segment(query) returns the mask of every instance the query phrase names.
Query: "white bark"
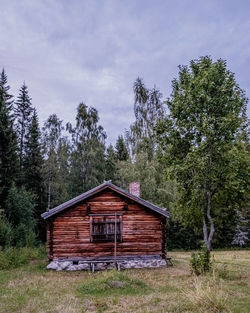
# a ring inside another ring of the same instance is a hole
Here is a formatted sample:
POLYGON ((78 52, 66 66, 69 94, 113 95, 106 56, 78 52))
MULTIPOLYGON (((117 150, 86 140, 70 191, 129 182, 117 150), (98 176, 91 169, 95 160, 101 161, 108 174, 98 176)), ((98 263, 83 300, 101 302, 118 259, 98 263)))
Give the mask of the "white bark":
POLYGON ((206 218, 204 215, 203 222, 203 231, 204 241, 208 251, 209 252, 211 251, 213 235, 214 235, 215 229, 214 223, 213 219, 211 215, 211 191, 208 189, 210 188, 205 187, 205 199, 206 201, 205 210, 206 218))

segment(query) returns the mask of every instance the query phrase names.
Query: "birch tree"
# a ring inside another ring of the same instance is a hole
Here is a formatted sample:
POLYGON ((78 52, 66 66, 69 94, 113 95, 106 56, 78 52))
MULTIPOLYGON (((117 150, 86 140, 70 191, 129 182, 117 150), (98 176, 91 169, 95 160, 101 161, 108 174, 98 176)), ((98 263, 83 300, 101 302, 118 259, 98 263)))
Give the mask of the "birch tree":
POLYGON ((227 69, 226 61, 220 60, 213 62, 210 57, 204 57, 191 61, 189 66, 179 66, 179 77, 172 81, 173 92, 167 102, 169 113, 157 127, 157 134, 158 140, 164 152, 164 159, 167 175, 177 182, 179 195, 175 207, 175 212, 183 222, 203 231, 203 236, 208 254, 211 250, 217 222, 221 217, 221 209, 226 207, 229 215, 236 211, 233 209, 243 207, 249 188, 249 158, 242 142, 246 126, 246 107, 247 101, 244 91, 240 88, 235 79, 234 74, 227 69))
POLYGON ((62 124, 62 120, 59 119, 56 114, 51 114, 44 124, 43 131, 43 139, 42 137, 43 145, 43 151, 44 159, 43 174, 45 182, 47 193, 47 208, 49 209, 54 206, 59 204, 61 200, 60 194, 58 198, 57 185, 58 181, 57 176, 59 166, 58 163, 58 153, 60 142, 62 139, 62 132, 64 129, 62 124))
POLYGON ((135 121, 130 127, 130 129, 127 133, 127 140, 129 144, 132 157, 135 157, 135 155, 142 152, 147 154, 147 158, 149 162, 154 159, 157 149, 157 145, 155 136, 154 127, 159 119, 161 119, 164 113, 164 104, 162 101, 162 95, 160 91, 155 87, 149 90, 145 85, 142 79, 138 77, 134 84, 134 109, 135 121))
POLYGON ((106 134, 103 128, 99 123, 99 118, 97 110, 92 107, 87 107, 85 103, 80 103, 77 109, 76 122, 75 127, 68 123, 67 128, 72 136, 71 166, 70 179, 72 188, 71 193, 72 196, 76 196, 83 192, 88 190, 103 182, 105 178, 105 144, 106 134))

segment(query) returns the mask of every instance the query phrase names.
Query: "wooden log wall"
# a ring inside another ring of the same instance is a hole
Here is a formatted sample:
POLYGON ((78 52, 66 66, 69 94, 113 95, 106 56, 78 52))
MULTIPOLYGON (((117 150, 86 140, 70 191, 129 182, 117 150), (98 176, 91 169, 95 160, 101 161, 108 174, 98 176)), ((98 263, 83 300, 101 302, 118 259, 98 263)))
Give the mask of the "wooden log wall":
POLYGON ((91 242, 90 237, 90 222, 91 214, 112 214, 117 213, 122 214, 122 242, 117 242, 117 256, 134 255, 164 255, 166 246, 165 239, 165 231, 163 225, 165 220, 158 214, 143 206, 133 202, 129 199, 123 197, 112 191, 107 190, 73 207, 62 212, 48 220, 47 233, 47 246, 48 256, 50 260, 57 258, 92 257, 97 257, 112 256, 114 253, 114 242, 91 242))

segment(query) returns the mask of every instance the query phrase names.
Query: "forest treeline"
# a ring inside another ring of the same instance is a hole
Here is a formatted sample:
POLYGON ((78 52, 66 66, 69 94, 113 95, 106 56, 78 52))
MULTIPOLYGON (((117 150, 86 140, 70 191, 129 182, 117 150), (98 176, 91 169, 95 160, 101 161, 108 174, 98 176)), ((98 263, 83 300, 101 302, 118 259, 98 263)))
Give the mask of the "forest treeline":
MULTIPOLYGON (((49 116, 43 125, 39 125, 39 119, 27 85, 23 83, 17 96, 12 95, 6 74, 3 68, 0 79, 0 233, 0 247, 17 246, 32 246, 39 242, 44 242, 46 238, 44 221, 40 217, 41 213, 58 205, 108 180, 127 190, 130 181, 139 181, 141 186, 141 197, 170 211, 179 196, 175 179, 167 179, 164 161, 164 151, 157 140, 156 131, 156 125, 166 116, 167 106, 162 94, 157 88, 147 88, 141 78, 136 79, 134 86, 134 121, 123 134, 119 135, 114 145, 106 145, 107 136, 104 128, 100 125, 98 111, 92 107, 88 107, 84 102, 78 105, 74 124, 62 121, 56 113, 49 116)), ((168 248, 193 249, 198 247, 202 238, 202 231, 182 222, 173 212, 168 224, 168 248)), ((249 207, 244 214, 236 210, 223 213, 225 218, 218 221, 213 243, 213 247, 226 247, 231 246, 238 228, 244 223, 245 230, 249 225, 248 217, 249 207)), ((244 245, 248 243, 246 239, 244 245)))

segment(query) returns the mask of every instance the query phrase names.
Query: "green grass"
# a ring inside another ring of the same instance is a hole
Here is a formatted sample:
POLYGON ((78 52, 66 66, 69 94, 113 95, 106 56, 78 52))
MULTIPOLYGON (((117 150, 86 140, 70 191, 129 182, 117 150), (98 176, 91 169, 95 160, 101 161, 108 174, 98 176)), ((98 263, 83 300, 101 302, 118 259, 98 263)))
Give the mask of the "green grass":
POLYGON ((148 293, 153 290, 143 281, 138 279, 128 277, 130 272, 119 272, 112 270, 114 271, 106 271, 98 273, 98 275, 93 275, 91 282, 87 282, 79 285, 78 290, 81 295, 92 295, 98 297, 104 297, 118 295, 116 296, 127 295, 139 295, 148 293))
POLYGON ((122 312, 127 313, 145 312, 165 313, 180 312, 211 313, 228 312, 245 313, 250 312, 250 251, 214 251, 214 271, 209 275, 195 277, 190 274, 189 266, 190 252, 172 252, 174 266, 160 269, 134 269, 118 272, 114 271, 92 272, 61 272, 49 271, 45 270, 46 263, 44 253, 40 247, 41 251, 22 251, 26 255, 25 262, 17 262, 17 267, 14 266, 15 262, 10 263, 12 267, 6 267, 0 271, 0 313, 13 313, 17 312, 30 313, 51 313, 58 312, 62 313, 105 312, 109 313, 122 312), (117 287, 116 282, 120 282, 117 287))

